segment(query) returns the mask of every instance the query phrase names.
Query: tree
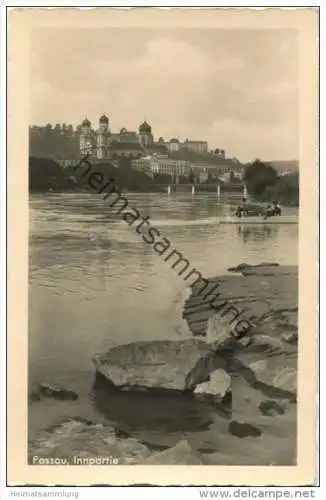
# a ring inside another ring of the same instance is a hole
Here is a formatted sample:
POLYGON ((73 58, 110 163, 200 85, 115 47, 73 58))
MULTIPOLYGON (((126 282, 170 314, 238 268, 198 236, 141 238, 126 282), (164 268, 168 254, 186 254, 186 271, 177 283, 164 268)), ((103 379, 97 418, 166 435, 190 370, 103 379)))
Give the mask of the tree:
POLYGON ((263 193, 264 199, 269 201, 276 200, 282 204, 294 206, 299 206, 299 175, 298 171, 293 173, 279 176, 276 183, 272 186, 268 186, 263 193))
POLYGON ((244 173, 244 181, 246 184, 249 193, 258 199, 262 197, 264 192, 267 187, 271 187, 277 182, 278 176, 276 170, 269 164, 256 159, 255 161, 247 166, 244 173))

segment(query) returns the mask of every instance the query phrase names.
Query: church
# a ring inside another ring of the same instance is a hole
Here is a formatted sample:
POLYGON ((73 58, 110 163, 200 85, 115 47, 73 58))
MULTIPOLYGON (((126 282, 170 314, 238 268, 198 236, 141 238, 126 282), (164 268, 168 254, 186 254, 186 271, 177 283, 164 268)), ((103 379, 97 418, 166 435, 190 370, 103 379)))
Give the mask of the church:
POLYGON ((122 128, 119 133, 115 133, 111 132, 109 120, 105 114, 102 114, 99 119, 99 125, 97 130, 92 129, 92 124, 86 117, 81 124, 80 143, 80 155, 86 155, 87 153, 98 160, 115 159, 119 157, 140 158, 149 154, 159 153, 160 154, 168 152, 163 142, 155 143, 151 127, 146 121, 140 124, 138 132, 132 131, 122 128))

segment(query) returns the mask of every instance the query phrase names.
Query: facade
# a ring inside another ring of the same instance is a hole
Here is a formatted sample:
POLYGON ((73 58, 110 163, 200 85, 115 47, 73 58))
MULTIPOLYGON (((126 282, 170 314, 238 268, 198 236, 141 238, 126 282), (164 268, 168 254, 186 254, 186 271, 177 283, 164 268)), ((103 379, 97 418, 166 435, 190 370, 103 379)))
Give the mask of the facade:
POLYGON ((191 168, 190 162, 186 160, 180 160, 172 159, 167 155, 163 155, 159 156, 153 157, 152 164, 152 170, 153 174, 160 174, 171 175, 172 177, 177 176, 188 176, 191 168))
POLYGON ((83 156, 87 154, 98 160, 112 159, 123 156, 134 158, 138 158, 142 156, 146 155, 146 148, 151 148, 155 146, 150 125, 144 121, 139 127, 138 133, 122 128, 119 133, 112 133, 110 129, 108 117, 104 114, 99 119, 99 126, 96 131, 92 129, 91 123, 86 117, 83 121, 80 127, 79 143, 80 149, 80 154, 83 156))
POLYGON ((178 140, 179 139, 173 138, 168 142, 166 144, 167 149, 171 152, 179 151, 180 149, 180 141, 178 140))
POLYGON ((198 141, 190 140, 186 139, 184 142, 180 142, 177 138, 173 138, 169 141, 164 143, 170 152, 175 152, 180 150, 181 149, 185 149, 189 151, 193 151, 200 154, 203 153, 207 153, 208 151, 208 145, 207 141, 198 141))
POLYGON ((139 142, 125 142, 123 141, 115 140, 111 141, 109 149, 109 155, 111 155, 106 157, 108 158, 116 159, 116 158, 120 157, 141 158, 144 154, 144 150, 139 142))
POLYGON ((182 145, 182 147, 189 150, 189 151, 193 151, 200 154, 201 153, 207 153, 208 151, 208 145, 207 141, 200 141, 190 140, 186 139, 186 140, 182 145))
POLYGON ((185 160, 178 160, 172 159, 167 155, 151 155, 147 156, 132 160, 132 168, 136 170, 141 171, 152 177, 156 174, 161 175, 170 175, 171 177, 188 176, 191 168, 190 162, 185 160))
POLYGON ((217 177, 220 171, 220 167, 216 165, 207 163, 205 162, 192 162, 191 166, 193 171, 196 176, 201 176, 199 175, 204 174, 207 176, 213 177, 217 177))

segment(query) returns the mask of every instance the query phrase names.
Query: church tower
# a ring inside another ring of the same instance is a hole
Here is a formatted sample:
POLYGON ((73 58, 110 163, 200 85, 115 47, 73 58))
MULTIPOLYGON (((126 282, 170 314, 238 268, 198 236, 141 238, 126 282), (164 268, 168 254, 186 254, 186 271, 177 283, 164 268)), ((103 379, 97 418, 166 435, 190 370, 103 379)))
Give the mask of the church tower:
POLYGON ((86 118, 85 118, 82 123, 81 127, 80 142, 80 154, 83 156, 87 154, 91 154, 92 152, 92 139, 91 126, 91 122, 86 118))
POLYGON ((139 126, 139 141, 142 145, 143 147, 150 146, 153 144, 153 139, 152 130, 149 124, 145 121, 139 126))
POLYGON ((109 137, 110 133, 109 128, 109 119, 104 113, 99 119, 99 129, 97 132, 97 159, 103 159, 109 157, 109 137))

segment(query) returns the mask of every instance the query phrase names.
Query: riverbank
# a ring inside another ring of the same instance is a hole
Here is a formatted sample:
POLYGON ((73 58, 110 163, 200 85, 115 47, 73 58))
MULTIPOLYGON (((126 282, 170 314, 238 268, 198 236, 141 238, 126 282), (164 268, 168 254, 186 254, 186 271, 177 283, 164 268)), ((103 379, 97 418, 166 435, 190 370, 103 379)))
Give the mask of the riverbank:
POLYGON ((199 337, 209 334, 215 338, 218 345, 222 335, 228 337, 231 328, 227 321, 220 321, 228 307, 233 307, 255 324, 240 341, 233 344, 230 350, 227 371, 232 374, 232 420, 247 422, 261 430, 262 434, 258 439, 248 437, 243 440, 232 440, 233 450, 229 438, 223 437, 221 451, 210 456, 214 463, 223 464, 236 464, 246 457, 247 464, 292 465, 296 463, 297 387, 298 323, 298 266, 285 266, 271 265, 249 266, 244 264, 230 269, 226 275, 210 279, 211 284, 219 283, 219 301, 213 305, 227 303, 218 314, 210 302, 210 297, 206 296, 204 301, 194 293, 185 302, 184 317, 193 335, 199 337))
MULTIPOLYGON (((228 411, 231 398, 213 398, 227 388, 226 377, 212 376, 214 362, 211 367, 211 382, 201 383, 201 377, 208 375, 198 372, 198 360, 211 358, 212 349, 205 347, 207 332, 213 336, 216 348, 222 336, 228 338, 228 331, 206 296, 204 301, 193 292, 185 302, 184 315, 196 344, 190 338, 179 341, 181 349, 177 349, 177 341, 173 342, 174 349, 172 354, 169 341, 160 344, 156 341, 144 343, 135 342, 111 356, 111 363, 124 363, 126 374, 130 368, 143 385, 155 385, 155 380, 164 386, 167 381, 173 382, 171 372, 177 368, 178 389, 182 388, 183 381, 180 365, 189 371, 192 362, 196 367, 196 380, 191 376, 197 395, 188 397, 170 393, 160 394, 143 389, 140 394, 131 390, 135 379, 124 381, 124 391, 114 391, 94 386, 91 398, 103 407, 107 404, 113 408, 123 398, 132 401, 131 406, 138 409, 139 432, 132 432, 122 423, 104 418, 96 421, 89 415, 76 415, 78 406, 73 394, 58 395, 53 393, 53 416, 60 406, 65 408, 65 420, 35 429, 35 419, 41 421, 42 407, 49 402, 49 390, 30 402, 30 416, 34 421, 34 432, 29 433, 29 461, 33 463, 33 457, 52 458, 65 457, 73 461, 75 456, 86 459, 102 456, 118 459, 120 465, 126 463, 248 465, 295 465, 296 447, 296 373, 297 351, 297 268, 293 266, 240 266, 224 276, 210 279, 212 283, 220 282, 220 300, 242 309, 244 315, 257 318, 254 328, 223 355, 223 367, 218 370, 231 378, 232 412, 228 411), (184 432, 172 432, 167 430, 164 445, 157 431, 150 433, 150 414, 156 407, 169 408, 174 425, 184 432), (208 408, 219 416, 213 421, 208 414, 208 408), (188 415, 192 413, 194 417, 191 428, 188 415), (187 428, 183 423, 183 415, 188 417, 187 428), (188 349, 187 355, 183 356, 185 345, 188 349)), ((184 372, 185 384, 190 381, 184 372)))
POLYGON ((281 205, 291 207, 299 207, 300 202, 299 187, 299 172, 294 172, 289 174, 278 176, 274 185, 266 187, 259 198, 258 198, 260 202, 272 203, 276 199, 281 205))
MULTIPOLYGON (((67 167, 63 167, 53 160, 45 158, 29 157, 29 193, 46 193, 51 192, 55 193, 94 192, 94 188, 89 185, 87 181, 87 176, 84 177, 79 175, 73 166, 67 167)), ((156 184, 151 177, 141 172, 131 169, 130 163, 127 159, 121 160, 118 168, 110 162, 97 161, 91 162, 95 172, 102 175, 105 180, 115 179, 116 184, 121 190, 125 191, 145 193, 154 192, 163 192, 164 188, 156 184)), ((79 167, 85 170, 88 167, 79 167)))

